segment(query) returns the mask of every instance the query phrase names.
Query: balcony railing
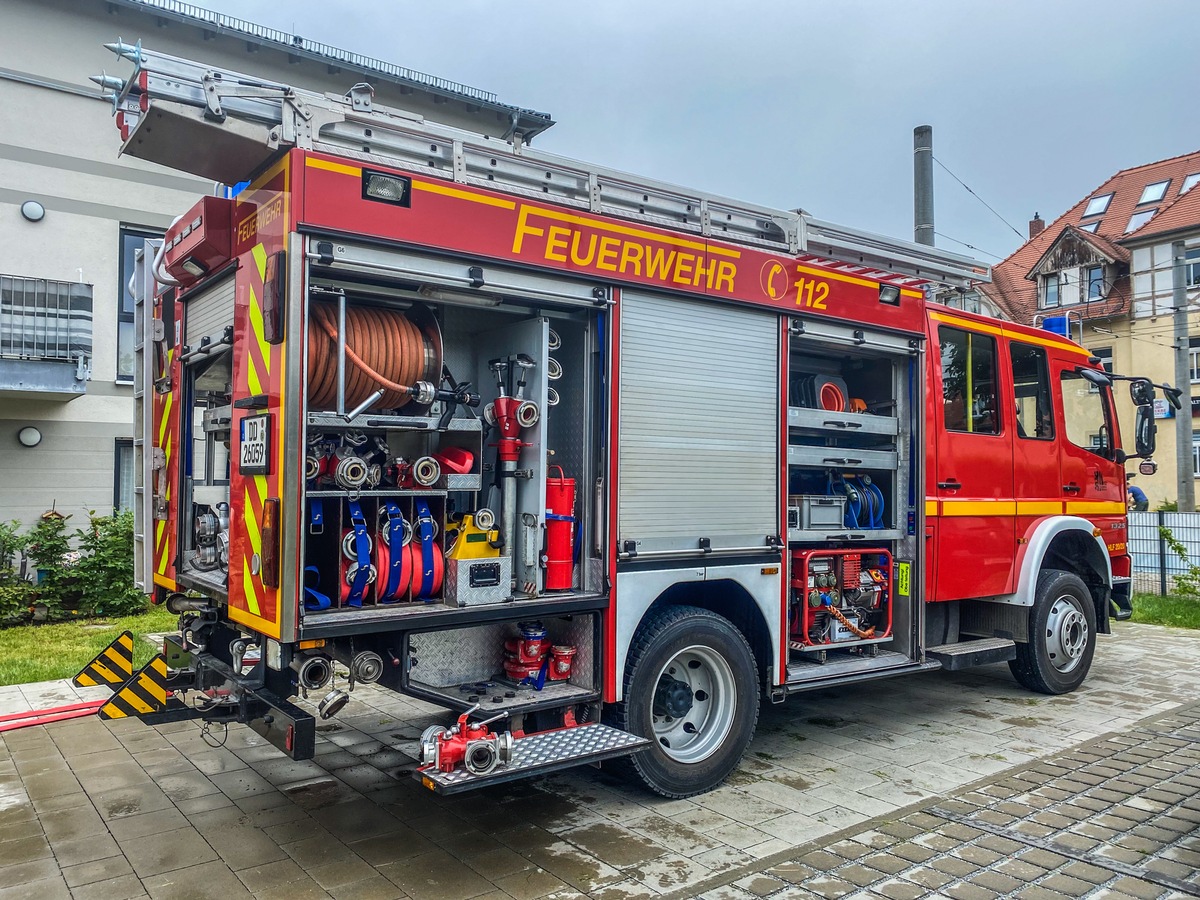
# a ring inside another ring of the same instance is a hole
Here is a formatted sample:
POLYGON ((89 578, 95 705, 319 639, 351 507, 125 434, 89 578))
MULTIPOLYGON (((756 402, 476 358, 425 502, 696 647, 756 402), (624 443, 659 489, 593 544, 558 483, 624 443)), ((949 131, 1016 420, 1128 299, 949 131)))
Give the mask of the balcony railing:
POLYGON ((79 364, 92 356, 92 285, 11 275, 0 275, 0 358, 68 362, 79 364))

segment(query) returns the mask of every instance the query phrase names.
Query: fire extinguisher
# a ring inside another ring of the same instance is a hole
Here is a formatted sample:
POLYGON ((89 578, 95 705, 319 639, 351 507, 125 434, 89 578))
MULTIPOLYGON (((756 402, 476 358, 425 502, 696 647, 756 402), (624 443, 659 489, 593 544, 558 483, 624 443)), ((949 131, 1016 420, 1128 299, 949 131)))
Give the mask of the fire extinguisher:
POLYGON ((565 477, 561 466, 553 466, 547 479, 546 548, 544 559, 546 569, 545 590, 568 590, 572 589, 576 519, 574 515, 575 499, 575 479, 565 477), (552 474, 556 469, 559 475, 556 479, 552 474))

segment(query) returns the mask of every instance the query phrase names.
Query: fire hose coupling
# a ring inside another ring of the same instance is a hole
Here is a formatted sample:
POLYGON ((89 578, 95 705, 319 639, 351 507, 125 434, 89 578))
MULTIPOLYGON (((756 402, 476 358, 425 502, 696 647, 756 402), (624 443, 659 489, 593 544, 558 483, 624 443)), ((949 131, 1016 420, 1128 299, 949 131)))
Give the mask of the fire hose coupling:
POLYGON ((515 417, 518 425, 522 428, 529 428, 536 424, 540 418, 540 411, 538 405, 534 402, 530 400, 524 400, 516 409, 515 417))
POLYGON ((370 474, 368 464, 362 459, 356 456, 345 456, 338 459, 334 472, 334 481, 339 487, 349 490, 356 490, 362 488, 367 482, 370 474))
POLYGON ((354 681, 359 683, 370 684, 377 682, 382 676, 384 669, 384 664, 380 655, 372 651, 361 651, 354 656, 349 667, 354 681))
POLYGON ((333 662, 329 657, 319 654, 313 654, 295 657, 289 666, 297 673, 298 684, 306 690, 318 690, 326 686, 333 677, 333 662))
POLYGON ((422 486, 428 487, 433 485, 441 478, 441 467, 439 462, 432 457, 427 456, 420 458, 413 463, 411 472, 413 481, 422 486))
POLYGON ((461 715, 455 725, 448 729, 443 726, 429 726, 421 737, 421 763, 445 773, 452 772, 461 763, 471 775, 480 776, 489 774, 499 767, 509 765, 513 758, 514 741, 511 732, 494 733, 489 730, 488 725, 509 715, 503 713, 481 722, 469 723, 468 718, 480 709, 477 703, 461 715))

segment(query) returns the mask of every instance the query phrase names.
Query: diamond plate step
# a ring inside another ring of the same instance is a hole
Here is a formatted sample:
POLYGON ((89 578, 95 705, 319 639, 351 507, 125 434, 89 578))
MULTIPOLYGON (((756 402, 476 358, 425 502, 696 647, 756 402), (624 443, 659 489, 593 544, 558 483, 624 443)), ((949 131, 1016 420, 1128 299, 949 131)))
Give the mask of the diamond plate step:
POLYGON ((926 656, 940 663, 944 670, 955 671, 975 666, 1011 660, 1016 657, 1016 646, 1013 640, 1002 638, 985 638, 935 646, 926 649, 926 656))
POLYGON ((450 794, 474 789, 536 774, 543 774, 567 768, 630 754, 649 745, 650 740, 601 724, 587 724, 514 739, 512 763, 487 775, 475 776, 461 767, 448 774, 422 766, 413 776, 429 789, 441 794, 450 794))

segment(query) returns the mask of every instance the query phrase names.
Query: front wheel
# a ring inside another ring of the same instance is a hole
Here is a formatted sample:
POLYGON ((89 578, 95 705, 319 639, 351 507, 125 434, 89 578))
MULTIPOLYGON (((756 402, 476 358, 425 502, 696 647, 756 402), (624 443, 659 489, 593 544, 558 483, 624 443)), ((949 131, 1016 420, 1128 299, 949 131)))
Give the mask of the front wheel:
POLYGON ((1091 595, 1083 581, 1072 572, 1049 569, 1040 573, 1033 607, 1030 611, 1027 643, 1017 643, 1017 656, 1008 664, 1018 682, 1027 688, 1041 693, 1057 695, 1073 691, 1083 682, 1090 668, 1094 654, 1096 637, 1096 611, 1091 595))
POLYGON ((653 745, 629 758, 627 767, 652 791, 671 798, 686 797, 715 788, 736 768, 754 733, 759 711, 758 675, 753 654, 743 634, 724 617, 696 607, 671 607, 654 613, 640 626, 628 656, 624 684, 624 701, 616 706, 614 724, 631 733, 650 738, 653 745))

